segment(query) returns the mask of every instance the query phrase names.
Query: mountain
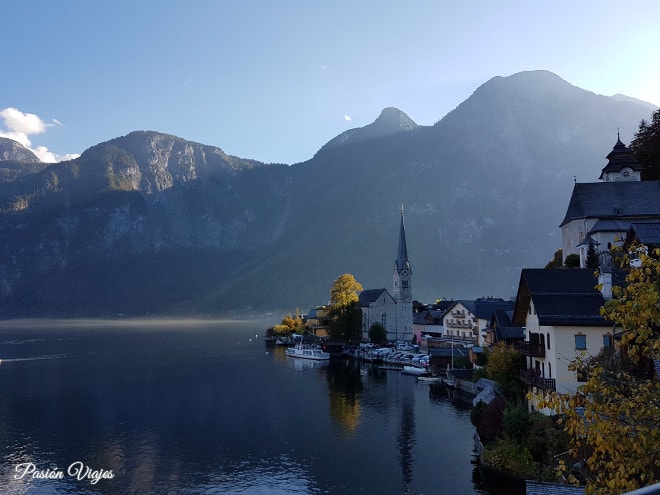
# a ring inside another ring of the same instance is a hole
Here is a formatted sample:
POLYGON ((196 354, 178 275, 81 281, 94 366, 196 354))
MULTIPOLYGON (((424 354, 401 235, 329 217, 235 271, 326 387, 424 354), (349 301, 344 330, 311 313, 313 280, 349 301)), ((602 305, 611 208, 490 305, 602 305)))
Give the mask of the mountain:
POLYGON ((404 204, 409 256, 412 264, 414 298, 427 302, 436 298, 513 297, 521 268, 543 267, 560 245, 559 225, 576 179, 595 182, 616 139, 616 128, 634 131, 653 111, 634 101, 622 101, 580 89, 544 70, 492 78, 433 126, 419 126, 400 110, 387 107, 371 125, 345 132, 328 142, 309 161, 294 165, 268 164, 226 155, 221 149, 154 132, 140 131, 94 146, 74 160, 53 164, 7 180, 0 176, 0 316, 186 313, 211 314, 233 309, 301 311, 328 301, 331 284, 341 273, 352 273, 365 288, 390 288, 397 246, 400 208, 404 204))
POLYGON ((29 150, 19 143, 8 138, 0 137, 0 162, 14 161, 30 163, 39 162, 38 158, 29 150))

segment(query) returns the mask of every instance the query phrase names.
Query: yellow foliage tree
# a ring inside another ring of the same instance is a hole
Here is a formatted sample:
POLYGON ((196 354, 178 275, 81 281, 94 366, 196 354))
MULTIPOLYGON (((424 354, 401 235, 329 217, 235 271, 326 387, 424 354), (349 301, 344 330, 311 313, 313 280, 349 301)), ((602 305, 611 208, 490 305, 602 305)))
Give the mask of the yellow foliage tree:
MULTIPOLYGON (((575 360, 570 367, 575 371, 587 372, 587 382, 574 394, 564 395, 555 393, 542 398, 539 405, 562 412, 564 429, 571 437, 570 453, 586 466, 586 494, 615 495, 656 483, 660 480, 660 386, 652 361, 660 356, 660 300, 658 286, 660 275, 660 249, 650 253, 642 246, 634 246, 620 259, 627 272, 624 287, 613 287, 613 298, 607 302, 601 310, 602 315, 613 322, 621 332, 617 352, 602 352, 597 358, 575 360)), ((565 464, 561 463, 558 469, 565 475, 568 471, 565 464)))
POLYGON ((337 278, 333 284, 330 291, 331 295, 330 303, 333 309, 341 311, 342 309, 347 308, 353 303, 357 302, 359 298, 359 294, 363 289, 360 283, 356 281, 356 280, 352 274, 343 274, 337 278))

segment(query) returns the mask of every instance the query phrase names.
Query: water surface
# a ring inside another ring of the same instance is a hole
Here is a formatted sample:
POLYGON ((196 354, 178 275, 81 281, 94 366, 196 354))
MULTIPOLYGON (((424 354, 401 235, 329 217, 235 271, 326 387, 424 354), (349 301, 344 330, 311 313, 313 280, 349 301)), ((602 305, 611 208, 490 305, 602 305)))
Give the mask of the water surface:
POLYGON ((283 348, 267 346, 261 339, 265 325, 259 321, 232 321, 208 322, 28 322, 4 322, 0 327, 0 484, 11 494, 279 494, 465 494, 488 493, 471 461, 473 427, 469 420, 469 407, 449 396, 446 390, 416 382, 415 378, 339 359, 323 365, 286 357, 283 348), (32 465, 36 472, 56 478, 45 479, 24 473, 32 465))

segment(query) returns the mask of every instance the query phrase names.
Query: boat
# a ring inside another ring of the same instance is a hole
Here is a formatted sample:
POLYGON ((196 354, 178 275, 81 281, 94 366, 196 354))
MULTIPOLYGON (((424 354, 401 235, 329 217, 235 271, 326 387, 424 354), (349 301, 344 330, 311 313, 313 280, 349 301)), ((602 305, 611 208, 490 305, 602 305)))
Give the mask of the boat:
POLYGON ((286 355, 290 357, 320 361, 329 360, 330 358, 330 354, 324 351, 316 345, 312 345, 299 343, 292 347, 288 347, 286 350, 286 355))
POLYGON ((414 366, 404 366, 401 372, 403 374, 418 376, 427 376, 431 374, 426 370, 426 369, 414 366))

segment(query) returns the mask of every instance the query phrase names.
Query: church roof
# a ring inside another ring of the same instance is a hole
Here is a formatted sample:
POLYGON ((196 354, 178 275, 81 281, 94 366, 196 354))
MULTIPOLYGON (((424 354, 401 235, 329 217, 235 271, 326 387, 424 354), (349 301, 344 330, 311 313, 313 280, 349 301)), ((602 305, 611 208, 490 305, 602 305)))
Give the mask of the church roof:
POLYGON ((613 219, 620 218, 647 218, 660 217, 660 181, 641 181, 621 182, 576 183, 564 218, 560 225, 562 227, 573 220, 589 218, 613 219))
POLYGON ((612 150, 607 156, 608 161, 607 165, 603 168, 599 179, 603 179, 607 173, 619 173, 624 167, 628 167, 635 171, 640 171, 643 169, 643 165, 635 159, 631 150, 623 144, 619 138, 618 138, 616 143, 612 150))
POLYGON ((394 299, 384 287, 380 289, 370 289, 361 291, 358 297, 360 306, 365 307, 378 300, 384 292, 390 299, 394 299))

